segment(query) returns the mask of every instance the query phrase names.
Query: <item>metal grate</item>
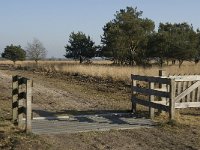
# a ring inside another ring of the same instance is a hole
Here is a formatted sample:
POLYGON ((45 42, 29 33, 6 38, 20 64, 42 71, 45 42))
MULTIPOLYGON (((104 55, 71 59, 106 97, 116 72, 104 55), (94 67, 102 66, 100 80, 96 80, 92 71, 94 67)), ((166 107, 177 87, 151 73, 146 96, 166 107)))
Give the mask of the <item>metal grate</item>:
POLYGON ((154 126, 155 124, 152 120, 143 118, 137 118, 132 115, 126 114, 128 115, 94 115, 74 116, 67 119, 47 120, 33 120, 32 123, 32 132, 36 134, 46 134, 67 133, 77 133, 81 132, 98 131, 107 131, 112 129, 117 130, 132 129, 144 127, 149 128, 154 126))

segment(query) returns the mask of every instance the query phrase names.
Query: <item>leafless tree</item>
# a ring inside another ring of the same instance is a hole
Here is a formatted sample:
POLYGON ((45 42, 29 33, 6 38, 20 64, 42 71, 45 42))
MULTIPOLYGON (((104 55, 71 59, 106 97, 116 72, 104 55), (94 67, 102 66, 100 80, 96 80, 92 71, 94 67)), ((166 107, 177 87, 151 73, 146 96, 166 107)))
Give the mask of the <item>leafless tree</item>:
POLYGON ((47 52, 44 46, 43 45, 38 39, 34 39, 32 43, 27 43, 26 53, 28 58, 32 60, 35 60, 36 63, 38 63, 38 61, 45 58, 47 53, 47 52))

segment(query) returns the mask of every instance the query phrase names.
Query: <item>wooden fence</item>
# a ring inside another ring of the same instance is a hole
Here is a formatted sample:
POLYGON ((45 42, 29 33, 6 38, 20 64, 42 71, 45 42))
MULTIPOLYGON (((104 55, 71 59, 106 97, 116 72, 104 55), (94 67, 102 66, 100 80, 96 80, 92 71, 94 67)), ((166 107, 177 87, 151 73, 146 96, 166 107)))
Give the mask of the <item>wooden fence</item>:
POLYGON ((179 108, 196 107, 200 107, 200 75, 189 75, 185 76, 170 76, 168 77, 175 80, 175 90, 176 88, 175 97, 175 108, 179 108))
POLYGON ((165 76, 164 72, 160 71, 159 72, 160 77, 141 76, 139 75, 131 75, 132 81, 132 111, 136 113, 136 105, 138 104, 143 105, 149 107, 149 109, 150 117, 153 118, 155 109, 157 109, 160 111, 164 111, 169 112, 169 115, 170 119, 174 119, 175 113, 175 108, 200 107, 200 75, 195 75, 173 76, 165 76))
POLYGON ((25 117, 26 133, 31 132, 32 127, 31 125, 32 113, 32 109, 31 105, 32 101, 32 90, 33 84, 32 80, 23 77, 17 76, 13 76, 12 81, 12 118, 13 122, 17 124, 20 128, 23 128, 24 126, 23 119, 24 115, 25 117))

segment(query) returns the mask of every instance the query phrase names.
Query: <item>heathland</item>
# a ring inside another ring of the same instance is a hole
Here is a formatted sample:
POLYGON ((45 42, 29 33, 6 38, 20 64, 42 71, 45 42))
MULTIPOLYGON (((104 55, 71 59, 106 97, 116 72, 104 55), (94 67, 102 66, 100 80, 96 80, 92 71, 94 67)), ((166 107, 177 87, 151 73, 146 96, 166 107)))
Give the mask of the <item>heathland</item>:
MULTIPOLYGON (((153 128, 147 129, 140 129, 119 131, 115 130, 103 132, 94 132, 71 134, 41 135, 27 135, 11 123, 11 104, 12 100, 11 93, 11 77, 16 74, 30 78, 34 80, 34 97, 33 104, 49 112, 67 112, 75 114, 88 113, 93 113, 101 111, 115 111, 126 112, 130 111, 131 106, 130 99, 130 74, 153 75, 157 76, 160 68, 156 66, 146 68, 135 66, 118 66, 112 65, 112 62, 94 62, 90 64, 80 64, 74 61, 39 61, 37 65, 33 61, 16 62, 15 67, 11 61, 0 61, 0 86, 1 90, 0 95, 0 149, 134 149, 161 149, 200 149, 200 108, 190 109, 185 109, 177 111, 176 118, 176 122, 168 122, 166 113, 156 117, 155 120, 159 124, 153 128)), ((200 74, 200 65, 188 62, 184 62, 180 69, 176 64, 162 67, 168 74, 200 74)), ((139 107, 140 116, 146 117, 146 109, 139 107)))

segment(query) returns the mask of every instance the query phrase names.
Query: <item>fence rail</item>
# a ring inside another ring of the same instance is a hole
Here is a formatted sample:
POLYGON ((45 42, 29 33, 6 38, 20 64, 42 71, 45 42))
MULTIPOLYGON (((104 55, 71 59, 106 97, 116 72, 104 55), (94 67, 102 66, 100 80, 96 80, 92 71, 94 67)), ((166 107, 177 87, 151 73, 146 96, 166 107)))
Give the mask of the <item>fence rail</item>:
POLYGON ((164 111, 169 112, 170 119, 174 119, 175 113, 175 108, 200 107, 200 75, 188 75, 180 76, 176 75, 172 76, 165 76, 165 72, 160 70, 159 72, 159 76, 158 77, 146 76, 135 75, 131 74, 132 84, 132 111, 135 112, 136 110, 136 105, 139 104, 144 106, 149 107, 149 109, 150 117, 153 118, 155 109, 158 109, 158 111, 164 111))

